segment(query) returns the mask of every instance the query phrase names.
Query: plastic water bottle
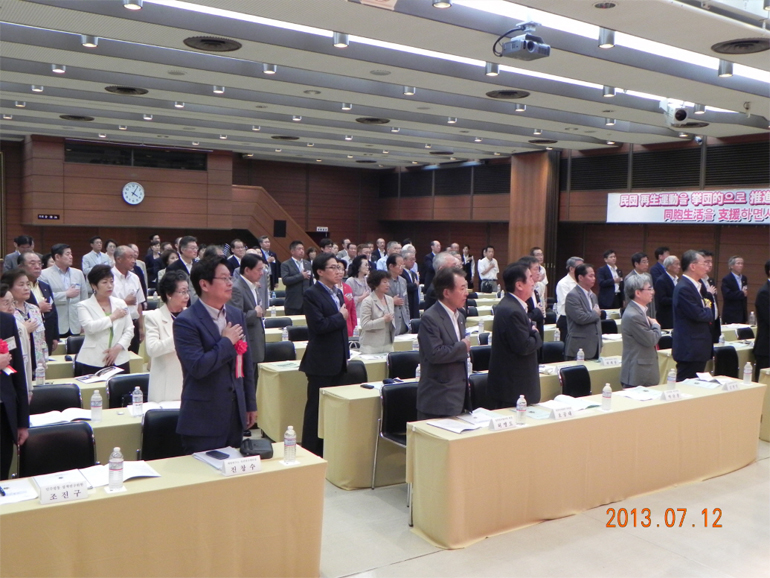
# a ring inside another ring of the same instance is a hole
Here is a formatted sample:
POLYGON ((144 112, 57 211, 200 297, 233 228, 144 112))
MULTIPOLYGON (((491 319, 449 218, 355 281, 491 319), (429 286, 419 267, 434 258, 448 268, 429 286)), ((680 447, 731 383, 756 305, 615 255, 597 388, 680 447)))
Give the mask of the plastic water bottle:
POLYGON ((721 346, 725 345, 725 340, 724 336, 720 334, 718 341, 718 345, 721 346))
POLYGON ((466 363, 467 375, 470 376, 473 372, 473 368, 471 360, 469 356, 466 361, 466 363))
POLYGON ((667 376, 667 388, 668 390, 672 390, 676 389, 676 370, 672 368, 669 372, 667 376))
POLYGON ((585 354, 582 348, 580 348, 577 353, 576 358, 577 361, 580 362, 584 362, 585 360, 585 354))
POLYGON ((415 371, 415 379, 419 382, 421 375, 421 371, 420 364, 418 364, 415 371))
POLYGON ((123 473, 124 459, 119 447, 115 447, 109 458, 109 489, 114 491, 120 489, 123 485, 123 473))
POLYGON ((271 299, 275 299, 277 298, 276 293, 274 290, 271 293, 271 299))
POLYGON ((297 437, 295 432, 293 426, 289 425, 284 437, 284 463, 288 464, 292 464, 296 463, 296 449, 297 437))
POLYGON ((270 307, 270 311, 271 317, 276 317, 277 313, 276 308, 274 305, 270 307))
POLYGON ((142 417, 143 393, 140 387, 137 385, 132 393, 132 412, 135 417, 142 417))
POLYGON ((602 411, 610 411, 611 409, 612 395, 612 391, 611 387, 609 383, 606 383, 602 391, 602 402, 601 407, 602 411))
POLYGON ((35 385, 40 386, 44 385, 45 381, 45 367, 42 361, 39 361, 36 367, 35 376, 35 385))
POLYGON ((752 311, 749 316, 748 323, 751 326, 756 326, 756 317, 754 312, 752 311))
POLYGON ((92 395, 90 400, 91 418, 91 422, 99 422, 102 420, 102 416, 103 400, 98 389, 96 389, 92 395))
POLYGON ((287 341, 289 340, 288 333, 288 329, 287 327, 283 327, 282 329, 281 336, 281 340, 283 341, 287 341))
POLYGON ((478 328, 479 334, 483 332, 484 330, 484 323, 483 319, 479 318, 478 323, 478 328))
POLYGON ((357 324, 354 328, 353 333, 353 338, 354 338, 358 339, 360 336, 360 325, 357 324))
POLYGON ((751 363, 747 361, 743 369, 743 384, 747 384, 751 383, 752 379, 753 368, 751 363))
POLYGON ((493 333, 489 332, 488 336, 487 340, 488 339, 487 343, 491 348, 492 344, 492 334, 493 333))
POLYGON ((554 331, 554 341, 556 342, 561 341, 561 337, 560 330, 557 328, 555 328, 554 331))
POLYGON ((419 351, 419 340, 417 339, 413 339, 412 344, 412 351, 419 351))
POLYGON ((525 424, 526 413, 527 409, 527 403, 524 395, 520 395, 516 405, 516 425, 520 426, 525 424))

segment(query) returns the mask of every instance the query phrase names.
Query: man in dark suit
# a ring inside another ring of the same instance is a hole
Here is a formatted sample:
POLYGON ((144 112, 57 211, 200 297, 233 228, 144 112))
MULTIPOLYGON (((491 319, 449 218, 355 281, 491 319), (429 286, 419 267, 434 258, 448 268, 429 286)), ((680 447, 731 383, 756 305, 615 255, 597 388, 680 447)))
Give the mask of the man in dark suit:
POLYGON ((460 267, 449 267, 438 270, 433 282, 438 299, 437 303, 423 314, 418 334, 420 365, 421 372, 417 393, 418 420, 460 415, 467 406, 466 399, 468 395, 467 362, 470 349, 470 341, 465 335, 465 317, 459 310, 464 307, 467 296, 467 283, 464 270, 460 267))
POLYGON ((617 257, 614 250, 606 250, 604 256, 605 266, 600 267, 597 272, 597 276, 599 288, 598 302, 601 309, 617 309, 621 308, 623 301, 623 278, 622 271, 616 267, 617 257))
POLYGON ((53 354, 59 342, 58 315, 52 289, 46 282, 40 279, 42 264, 40 257, 34 252, 30 251, 21 255, 20 267, 25 270, 31 285, 30 297, 28 302, 38 306, 43 316, 45 331, 46 342, 49 354, 53 354))
MULTIPOLYGON (((434 270, 437 272, 442 269, 449 267, 457 267, 461 266, 460 260, 454 255, 448 252, 441 252, 435 257, 433 264, 434 270)), ((433 306, 437 301, 437 294, 432 283, 428 286, 424 286, 425 296, 424 294, 425 310, 426 310, 433 306)), ((462 306, 460 309, 464 312, 466 306, 462 306)))
POLYGON ((281 264, 276 255, 271 249, 271 240, 267 235, 263 235, 259 239, 260 250, 266 266, 269 270, 269 290, 272 291, 276 286, 280 277, 281 269, 281 264))
POLYGON ((755 306, 757 329, 756 337, 753 350, 756 359, 754 377, 754 381, 758 381, 759 377, 759 371, 764 368, 770 367, 770 260, 767 260, 764 266, 765 273, 767 280, 760 289, 756 297, 755 306))
POLYGON ((713 269, 713 261, 714 253, 708 250, 701 250, 700 252, 704 257, 704 261, 706 269, 706 275, 700 280, 701 288, 700 292, 704 300, 709 300, 713 321, 711 325, 712 343, 718 343, 721 333, 721 329, 720 312, 718 304, 718 291, 716 285, 716 280, 710 276, 713 269))
MULTIPOLYGON (((193 267, 197 259, 198 251, 197 239, 192 236, 184 236, 179 239, 178 245, 179 249, 179 259, 167 266, 166 271, 172 271, 179 270, 190 276, 193 267)), ((198 299, 198 295, 190 280, 189 305, 194 304, 198 299)))
POLYGON ((336 285, 342 278, 344 265, 331 253, 321 253, 313 260, 312 269, 317 282, 304 293, 304 309, 309 335, 308 344, 299 368, 308 377, 307 401, 304 415, 302 437, 302 447, 320 456, 323 456, 323 441, 318 438, 318 417, 320 388, 332 386, 339 383, 346 371, 349 348, 347 329, 348 310, 345 306, 344 297, 336 285))
POLYGON ((30 251, 34 251, 34 241, 32 237, 27 235, 20 235, 13 239, 15 251, 5 256, 3 262, 3 271, 8 271, 15 268, 19 265, 20 257, 23 253, 30 251))
MULTIPOLYGON (((494 409, 514 407, 520 395, 524 395, 529 405, 538 403, 541 396, 537 354, 542 345, 542 338, 535 324, 527 315, 527 302, 531 299, 534 289, 534 282, 530 268, 522 261, 507 266, 503 273, 503 280, 506 291, 505 295, 497 306, 494 318, 493 331, 494 336, 489 367, 488 384, 491 396, 495 403, 494 409)), ((535 260, 538 269, 540 264, 535 260)))
MULTIPOLYGON (((525 300, 526 306, 527 316, 535 325, 541 337, 541 342, 544 337, 544 328, 545 316, 543 311, 540 306, 541 302, 541 297, 534 288, 540 269, 540 262, 535 256, 528 255, 519 259, 518 263, 523 265, 529 269, 531 277, 533 281, 533 289, 529 298, 525 300)), ((540 353, 540 348, 537 352, 540 353)))
POLYGON ((232 273, 241 266, 240 264, 242 259, 246 253, 246 247, 244 242, 239 239, 234 239, 231 244, 232 255, 227 260, 227 265, 232 275, 232 273))
POLYGON ((174 341, 183 374, 183 385, 177 430, 186 453, 205 451, 227 446, 240 447, 243 431, 254 425, 257 415, 254 370, 249 349, 242 354, 241 375, 237 373, 238 365, 236 345, 244 339, 245 316, 242 312, 227 302, 231 300, 233 283, 225 258, 214 257, 197 262, 193 267, 191 281, 200 299, 177 317, 173 325, 174 341))
POLYGON ((406 280, 407 286, 407 292, 409 307, 410 319, 420 319, 419 300, 419 277, 411 270, 414 265, 416 257, 415 252, 411 250, 402 251, 403 259, 403 269, 401 276, 406 280))
POLYGON ((439 241, 435 240, 431 244, 431 252, 424 257, 423 268, 421 275, 421 279, 423 284, 426 288, 430 286, 436 273, 434 266, 433 260, 441 251, 441 245, 439 241))
MULTIPOLYGON (((376 246, 371 252, 370 259, 374 265, 380 259, 386 255, 386 241, 382 238, 378 238, 376 241, 376 246)), ((372 270, 373 270, 377 267, 373 267, 372 270)))
POLYGON ((666 271, 664 260, 670 255, 670 248, 663 246, 655 249, 654 254, 656 261, 656 263, 651 267, 649 272, 652 276, 653 286, 659 277, 661 277, 666 271))
POLYGON ((583 263, 575 268, 575 276, 577 284, 567 295, 565 302, 565 310, 568 326, 568 336, 565 348, 565 360, 575 360, 578 352, 581 348, 585 355, 585 359, 597 359, 600 355, 602 347, 601 314, 596 296, 591 290, 595 282, 595 275, 593 267, 589 264, 583 263))
POLYGON ((681 272, 681 266, 678 257, 670 254, 664 261, 664 266, 666 270, 665 274, 661 275, 654 284, 654 297, 656 304, 657 319, 662 329, 673 329, 673 296, 674 290, 681 272))
POLYGON ((28 437, 29 417, 29 408, 24 364, 21 347, 18 341, 18 334, 16 322, 14 316, 0 311, 0 339, 4 340, 8 346, 8 352, 0 354, 0 422, 0 480, 8 479, 14 452, 14 444, 22 446, 28 437), (15 373, 6 374, 6 368, 11 368, 15 373))
POLYGON ((729 258, 728 265, 730 272, 722 279, 721 288, 723 299, 723 303, 721 319, 725 324, 734 323, 746 323, 748 319, 747 309, 748 299, 748 281, 746 276, 742 274, 744 266, 744 259, 736 255, 729 258))
POLYGON ((696 377, 696 373, 704 371, 707 362, 712 357, 713 347, 711 336, 711 328, 714 318, 709 306, 700 293, 700 281, 706 274, 706 266, 704 256, 695 250, 687 250, 682 257, 682 269, 684 273, 678 282, 674 291, 673 304, 674 325, 673 330, 673 357, 677 364, 677 382, 696 377))
POLYGON ((254 365, 254 378, 257 379, 257 364, 263 361, 265 356, 265 334, 263 322, 264 314, 264 305, 260 298, 260 283, 262 282, 265 265, 262 256, 250 253, 246 253, 240 262, 240 276, 234 280, 231 299, 230 303, 244 313, 246 321, 246 334, 252 361, 254 365))
POLYGON ((286 315, 299 315, 303 313, 303 292, 310 287, 312 283, 311 278, 312 274, 311 269, 311 263, 304 259, 304 246, 301 241, 295 240, 290 245, 291 258, 285 261, 281 265, 281 277, 286 288, 286 295, 284 303, 284 310, 286 315))

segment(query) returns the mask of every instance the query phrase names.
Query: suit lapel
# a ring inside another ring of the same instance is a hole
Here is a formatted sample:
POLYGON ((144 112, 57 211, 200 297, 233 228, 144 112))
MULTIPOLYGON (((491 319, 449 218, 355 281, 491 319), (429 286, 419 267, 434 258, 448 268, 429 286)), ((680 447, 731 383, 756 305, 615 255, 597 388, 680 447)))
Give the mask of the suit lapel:
POLYGON ((203 303, 199 299, 193 306, 196 310, 195 312, 201 323, 206 329, 214 340, 218 341, 221 337, 215 324, 203 303))
POLYGON ((244 298, 248 300, 251 309, 255 308, 257 304, 254 301, 254 296, 248 284, 244 278, 241 277, 237 280, 240 284, 242 293, 244 293, 244 298))

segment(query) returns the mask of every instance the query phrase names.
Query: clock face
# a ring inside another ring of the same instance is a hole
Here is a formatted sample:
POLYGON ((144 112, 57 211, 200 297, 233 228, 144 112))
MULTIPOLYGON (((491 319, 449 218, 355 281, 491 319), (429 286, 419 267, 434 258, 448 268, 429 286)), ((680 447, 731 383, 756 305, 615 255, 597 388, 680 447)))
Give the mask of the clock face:
POLYGON ((123 199, 130 205, 137 205, 143 201, 145 196, 145 192, 143 186, 136 182, 130 182, 125 184, 122 190, 123 199))

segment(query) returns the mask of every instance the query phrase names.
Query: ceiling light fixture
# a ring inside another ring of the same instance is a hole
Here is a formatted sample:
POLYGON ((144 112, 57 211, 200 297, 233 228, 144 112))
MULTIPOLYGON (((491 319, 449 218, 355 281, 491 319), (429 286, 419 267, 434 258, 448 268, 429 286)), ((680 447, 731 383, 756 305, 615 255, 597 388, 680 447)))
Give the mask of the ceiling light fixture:
POLYGON ((199 141, 193 141, 191 142, 192 146, 199 146, 199 141))
POLYGON ((119 124, 118 129, 124 131, 128 129, 127 125, 120 125, 119 124))
POLYGON ((283 150, 279 148, 275 148, 277 149, 274 149, 276 153, 281 153, 282 151, 283 150))
POLYGON ((677 135, 681 138, 689 138, 690 135, 689 134, 684 132, 681 132, 677 135))
POLYGON ((399 133, 401 129, 398 127, 392 127, 391 130, 392 133, 399 133))
POLYGON ((19 108, 25 108, 26 106, 26 102, 24 101, 15 101, 15 106, 19 108))
POLYGON ((412 164, 416 165, 420 163, 417 161, 412 161, 412 164))
POLYGON ((615 141, 608 140, 607 142, 606 140, 606 144, 609 145, 614 145, 616 144, 615 141))
POLYGON ((494 152, 493 155, 496 156, 501 156, 501 153, 499 152, 494 152))
POLYGON ((257 125, 252 125, 252 131, 259 132, 261 130, 261 126, 257 125))
POLYGON ((519 103, 515 105, 515 112, 525 112, 527 107, 526 106, 525 104, 521 104, 519 103))
POLYGON ((722 78, 731 77, 733 76, 733 63, 726 60, 720 59, 718 67, 718 76, 722 78))
POLYGON ((604 28, 600 28, 599 36, 598 41, 598 46, 603 49, 607 49, 615 47, 615 31, 610 29, 604 28))
POLYGON ((432 147, 432 145, 426 143, 424 146, 425 149, 431 149, 432 147))
POLYGON ((353 105, 350 103, 342 103, 341 109, 344 111, 348 111, 352 110, 353 105))
POLYGON ((11 120, 13 119, 13 115, 9 114, 3 114, 2 116, 3 120, 11 120))
POLYGON ((452 4, 451 0, 433 0, 432 4, 434 8, 444 9, 449 8, 453 5, 452 4))
POLYGON ((602 96, 606 98, 611 98, 615 96, 616 92, 616 91, 615 87, 604 85, 603 88, 603 92, 602 96))
POLYGON ((389 154, 389 151, 387 150, 383 150, 382 153, 385 154, 389 154))
POLYGON ((221 134, 220 133, 219 138, 222 140, 227 140, 227 135, 221 134))
POLYGON ((98 46, 99 38, 95 36, 89 35, 81 35, 81 46, 88 48, 95 48, 98 46))
POLYGON ((293 115, 292 117, 292 121, 296 122, 300 122, 302 120, 302 116, 300 115, 293 115))
POLYGON ((310 142, 308 142, 307 145, 307 147, 314 147, 314 143, 310 142))
POLYGON ((696 114, 700 115, 705 114, 705 105, 696 103, 694 107, 694 114, 696 114))
POLYGON ((553 147, 547 146, 545 150, 548 151, 552 151, 553 149, 553 147))
POLYGON ((340 32, 334 32, 333 37, 333 46, 339 48, 347 48, 349 45, 349 34, 340 32))
POLYGON ((62 64, 52 64, 51 67, 53 72, 57 74, 64 74, 66 71, 66 66, 62 64))
POLYGON ((348 141, 352 141, 353 140, 353 136, 349 135, 346 135, 344 138, 344 140, 348 141))
POLYGON ((475 137, 474 140, 474 142, 478 143, 482 142, 483 139, 480 137, 475 137))
POLYGON ((450 124, 457 124, 458 120, 457 117, 448 117, 447 123, 450 124))
POLYGON ((262 66, 263 70, 263 73, 269 75, 273 75, 277 73, 277 65, 273 64, 265 63, 264 62, 262 66))
POLYGON ((408 86, 404 86, 403 89, 403 94, 406 96, 412 96, 416 94, 416 87, 408 86))
POLYGON ((616 119, 606 118, 605 119, 605 125, 608 126, 614 126, 616 123, 616 119))
POLYGON ((141 10, 143 6, 143 0, 123 0, 124 9, 125 8, 129 10, 136 11, 141 10))
POLYGON ((487 62, 485 66, 485 76, 499 76, 499 63, 487 62))
POLYGON ((322 162, 322 159, 316 159, 316 162, 322 162))
POLYGON ((108 136, 104 133, 98 133, 98 137, 101 138, 105 138, 108 136))
POLYGON ((153 116, 154 115, 145 113, 144 115, 143 113, 143 119, 147 121, 149 121, 153 120, 153 116))
POLYGON ((176 108, 181 109, 185 108, 185 103, 180 101, 175 101, 174 106, 176 108))
POLYGON ((354 158, 353 155, 347 155, 347 158, 350 159, 354 158))
POLYGON ((224 94, 225 92, 225 88, 224 86, 220 86, 214 85, 213 88, 213 93, 216 94, 224 94))
POLYGON ((535 130, 534 128, 533 134, 537 136, 542 135, 542 129, 536 128, 535 130))
POLYGON ((32 92, 41 93, 44 91, 44 87, 40 85, 31 85, 31 88, 32 92))

